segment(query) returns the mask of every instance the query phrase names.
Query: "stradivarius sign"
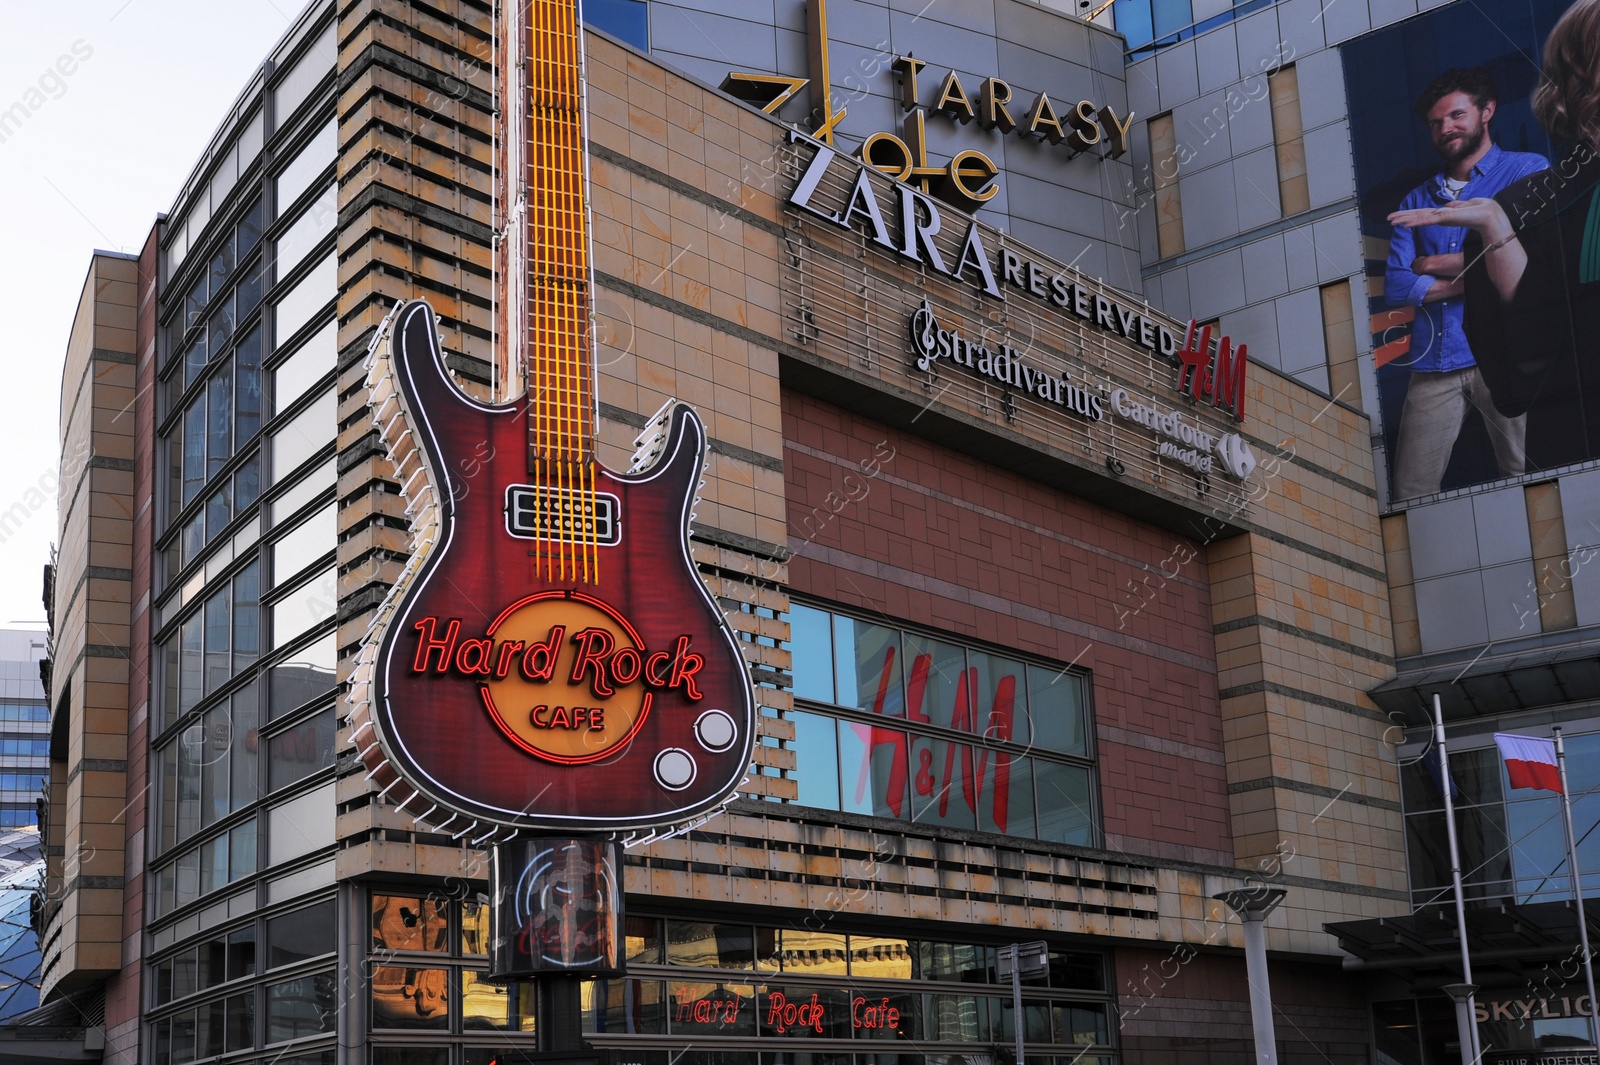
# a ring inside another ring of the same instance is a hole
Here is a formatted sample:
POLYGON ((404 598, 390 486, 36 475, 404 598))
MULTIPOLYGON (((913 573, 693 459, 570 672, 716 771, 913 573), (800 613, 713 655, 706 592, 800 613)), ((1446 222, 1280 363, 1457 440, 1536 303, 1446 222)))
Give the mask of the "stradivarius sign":
POLYGON ((937 373, 938 364, 945 361, 1007 388, 1008 418, 1012 408, 1010 390, 1018 390, 1090 423, 1104 421, 1108 411, 1122 420, 1144 427, 1157 435, 1156 454, 1171 459, 1205 476, 1218 471, 1243 482, 1258 465, 1250 445, 1238 433, 1214 433, 1177 411, 1163 410, 1152 402, 1142 402, 1124 388, 1115 388, 1102 400, 1105 386, 1094 387, 1075 381, 1068 370, 1056 374, 1031 364, 1016 347, 1004 342, 994 346, 973 341, 956 330, 942 326, 926 298, 907 319, 913 366, 924 373, 937 373))
POLYGON ((925 299, 910 318, 909 332, 917 369, 928 373, 938 360, 944 359, 1004 385, 1024 391, 1089 421, 1098 421, 1105 417, 1100 397, 1084 390, 1072 382, 1070 373, 1063 371, 1058 377, 1029 365, 1013 346, 1003 343, 995 350, 970 341, 958 332, 941 327, 930 304, 925 299))

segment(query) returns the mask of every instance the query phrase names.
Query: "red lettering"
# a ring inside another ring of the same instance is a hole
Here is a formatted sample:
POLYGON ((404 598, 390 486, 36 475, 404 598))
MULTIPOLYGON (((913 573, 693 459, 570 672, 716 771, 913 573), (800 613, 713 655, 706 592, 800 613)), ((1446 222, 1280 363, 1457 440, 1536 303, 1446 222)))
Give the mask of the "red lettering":
MULTIPOLYGON (((908 775, 907 764, 907 732, 873 726, 870 730, 870 746, 863 761, 857 784, 856 803, 861 803, 871 777, 872 760, 877 748, 883 745, 891 746, 891 764, 886 785, 887 806, 895 817, 902 817, 908 775)), ((916 657, 909 682, 906 711, 908 719, 924 721, 931 720, 921 710, 931 659, 931 655, 923 654, 916 657)), ((891 646, 885 650, 885 659, 873 705, 875 713, 882 714, 891 682, 895 648, 891 646)))
POLYGON ((444 639, 440 640, 435 637, 437 618, 429 616, 418 621, 412 626, 419 632, 419 642, 412 668, 413 673, 425 673, 428 669, 428 658, 438 652, 437 673, 446 673, 450 666, 454 645, 461 627, 461 619, 451 619, 446 628, 444 639))
POLYGON ((639 651, 629 647, 619 648, 612 656, 609 665, 612 681, 617 684, 624 685, 632 684, 640 676, 642 668, 642 659, 639 651))
POLYGON ((511 659, 525 648, 525 641, 517 640, 504 642, 500 645, 498 660, 494 673, 495 679, 504 679, 509 673, 511 666, 511 659))
POLYGON ((900 1012, 897 1008, 889 1006, 889 1000, 884 996, 877 1005, 868 1005, 863 996, 852 999, 851 1014, 853 1027, 857 1029, 898 1028, 900 1012))
POLYGON ((528 647, 522 659, 520 667, 523 675, 528 681, 549 681, 553 675, 559 654, 559 646, 565 632, 564 626, 553 626, 546 641, 535 643, 528 647))
POLYGON ((668 687, 683 687, 685 696, 694 702, 703 698, 695 683, 694 676, 704 665, 704 658, 698 654, 689 651, 690 637, 686 635, 680 635, 677 639, 676 648, 671 675, 668 687))
POLYGON ((668 680, 658 675, 659 667, 668 663, 672 656, 666 652, 655 652, 647 657, 644 663, 643 674, 647 683, 655 687, 664 687, 668 686, 668 680))
POLYGON ((1220 339, 1213 372, 1209 375, 1210 395, 1213 406, 1231 406, 1235 420, 1244 420, 1245 402, 1245 369, 1247 361, 1247 344, 1241 343, 1233 350, 1229 336, 1220 339))
POLYGON ((455 667, 460 673, 489 675, 491 671, 491 663, 493 656, 492 640, 486 638, 466 640, 462 642, 455 656, 455 667))
POLYGON ((1175 353, 1179 361, 1177 388, 1181 392, 1187 391, 1196 400, 1208 399, 1214 406, 1230 406, 1235 420, 1243 421, 1245 414, 1245 377, 1247 361, 1247 345, 1242 343, 1235 349, 1229 336, 1219 338, 1215 361, 1211 356, 1211 325, 1198 327, 1192 318, 1188 327, 1184 348, 1175 353))
POLYGON ((605 659, 615 647, 615 639, 609 631, 595 626, 573 635, 572 640, 578 647, 569 682, 573 685, 580 684, 592 665, 594 675, 590 682, 591 691, 598 697, 611 696, 615 692, 606 677, 605 659))
POLYGON ((1199 399, 1203 389, 1209 363, 1211 332, 1211 325, 1198 327, 1198 343, 1196 343, 1197 322, 1192 318, 1188 325, 1184 347, 1176 353, 1179 363, 1177 387, 1179 392, 1188 391, 1192 397, 1199 399))

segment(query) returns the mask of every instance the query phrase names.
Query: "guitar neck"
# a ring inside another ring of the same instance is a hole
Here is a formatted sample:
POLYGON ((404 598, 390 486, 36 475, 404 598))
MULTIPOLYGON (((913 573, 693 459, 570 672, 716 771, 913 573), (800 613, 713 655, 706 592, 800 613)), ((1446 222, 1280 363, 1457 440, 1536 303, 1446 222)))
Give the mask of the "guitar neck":
POLYGON ((583 115, 581 41, 575 4, 569 0, 532 0, 524 5, 511 5, 507 17, 524 20, 520 27, 510 27, 527 48, 508 57, 507 97, 520 105, 520 114, 509 114, 507 146, 505 202, 510 203, 505 272, 507 352, 515 353, 524 378, 529 415, 529 471, 536 476, 592 460, 595 425, 594 367, 590 347, 591 304, 583 115))

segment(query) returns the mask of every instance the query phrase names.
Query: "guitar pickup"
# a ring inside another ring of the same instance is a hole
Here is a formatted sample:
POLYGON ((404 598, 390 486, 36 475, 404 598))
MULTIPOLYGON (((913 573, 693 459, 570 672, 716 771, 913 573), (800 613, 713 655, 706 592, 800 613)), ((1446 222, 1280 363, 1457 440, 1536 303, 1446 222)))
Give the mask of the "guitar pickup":
POLYGON ((518 539, 575 543, 592 542, 604 547, 620 544, 620 500, 616 495, 513 483, 507 488, 504 510, 508 534, 518 539))

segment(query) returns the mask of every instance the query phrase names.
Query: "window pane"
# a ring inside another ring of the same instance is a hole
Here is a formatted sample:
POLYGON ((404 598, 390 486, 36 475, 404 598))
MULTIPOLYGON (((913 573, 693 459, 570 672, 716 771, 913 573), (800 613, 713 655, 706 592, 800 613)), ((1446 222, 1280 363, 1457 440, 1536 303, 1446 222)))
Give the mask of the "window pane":
POLYGON ((228 937, 228 979, 233 980, 253 975, 255 971, 255 931, 253 927, 247 927, 231 933, 228 937))
POLYGON ((206 399, 202 394, 185 413, 183 419, 183 484, 182 505, 186 506, 198 496, 207 476, 205 460, 206 448, 206 399))
POLYGON ((976 711, 972 704, 965 650, 957 645, 913 634, 907 637, 909 719, 975 733, 976 711))
POLYGON ((462 985, 462 1023, 466 1030, 511 1030, 510 1001, 507 988, 486 982, 485 975, 468 970, 461 973, 462 985))
POLYGON ((337 606, 337 586, 334 566, 331 566, 272 606, 273 647, 292 641, 301 634, 333 617, 337 606))
POLYGON ((204 606, 205 632, 205 690, 208 695, 232 676, 231 663, 231 599, 227 587, 210 596, 204 606))
POLYGON ((234 233, 230 232, 224 236, 208 267, 210 291, 216 293, 223 291, 235 265, 234 233))
POLYGON ((206 444, 208 479, 218 473, 232 455, 232 383, 230 375, 225 371, 210 378, 207 387, 207 400, 208 410, 206 444))
POLYGON ((793 604, 788 614, 792 660, 793 692, 796 697, 828 702, 834 702, 834 687, 830 617, 827 612, 799 604, 793 604))
POLYGON ((290 654, 288 659, 272 667, 269 672, 269 716, 276 718, 332 690, 335 683, 336 658, 335 635, 330 634, 290 654))
POLYGON ((272 439, 272 473, 275 480, 290 473, 322 448, 334 441, 337 430, 335 397, 333 390, 325 392, 307 408, 276 432, 272 439))
POLYGON ((1082 755, 1087 753, 1084 719, 1085 679, 1080 675, 1029 665, 1027 673, 1028 689, 1028 717, 1031 722, 1033 744, 1040 748, 1082 755))
POLYGON ((271 790, 276 790, 332 765, 335 725, 333 710, 329 709, 269 740, 269 785, 271 790))
POLYGON ((273 573, 275 582, 283 582, 291 579, 310 565, 333 550, 337 545, 336 506, 331 503, 315 512, 301 524, 272 545, 273 573))
POLYGON ((262 375, 261 364, 262 329, 258 326, 242 339, 235 353, 235 411, 238 442, 242 445, 259 431, 261 424, 262 375))
POLYGON ((788 929, 779 929, 776 934, 778 938, 775 961, 785 974, 792 973, 802 977, 810 975, 848 976, 848 942, 846 934, 788 929))
POLYGON ((1023 663, 994 654, 972 651, 970 655, 970 681, 974 703, 970 730, 991 740, 1027 743, 1029 739, 1027 716, 1027 680, 1023 663))
POLYGON ((228 836, 225 834, 201 845, 201 895, 221 889, 229 880, 228 870, 228 836))
POLYGON ((277 269, 279 278, 286 275, 319 243, 333 230, 337 213, 337 185, 331 183, 325 192, 313 202, 277 241, 277 269))
POLYGON ((267 277, 268 263, 263 259, 258 259, 251 264, 238 280, 235 297, 235 311, 236 321, 242 325, 254 310, 260 305, 264 291, 268 283, 267 277))
POLYGON ((1094 840, 1088 769, 1033 759, 1038 815, 1038 838, 1058 842, 1089 846, 1094 840))
POLYGON ((740 924, 719 924, 669 920, 667 926, 668 964, 731 969, 754 969, 754 946, 751 926, 740 924))
POLYGON ((233 996, 226 1000, 226 1051, 248 1050, 253 1045, 255 1013, 255 996, 253 991, 242 995, 233 996))
POLYGON ((798 804, 824 809, 839 809, 839 769, 835 719, 826 716, 796 711, 789 714, 796 734, 791 747, 796 753, 796 768, 793 776, 798 784, 798 804))
POLYGON ((232 495, 230 483, 224 482, 207 500, 204 510, 205 539, 208 544, 219 536, 231 520, 232 515, 231 500, 232 495))
POLYGON ((421 969, 393 966, 375 966, 372 971, 371 981, 372 999, 372 1024, 374 1028, 449 1030, 449 1016, 450 972, 444 969, 421 969))
POLYGON ((232 585, 233 607, 233 667, 236 672, 254 663, 260 652, 260 611, 259 604, 260 562, 253 562, 236 574, 232 585))
POLYGON ((1032 773, 1032 760, 1003 752, 979 748, 974 751, 976 783, 979 797, 978 830, 1035 838, 1036 830, 1032 773))
MULTIPOLYGON (((246 213, 238 224, 237 231, 238 257, 241 262, 252 252, 260 240, 263 228, 263 203, 258 199, 246 213)), ((260 149, 259 138, 261 116, 259 112, 252 124, 258 139, 253 151, 246 152, 248 135, 241 139, 241 161, 258 153, 260 149)))
POLYGON ((908 736, 903 730, 841 721, 838 725, 841 803, 838 808, 846 811, 884 817, 907 817, 908 753, 908 736))
POLYGON ((600 980, 594 986, 593 1014, 586 1019, 588 1030, 604 1033, 639 1034, 666 1034, 666 998, 664 982, 651 980, 600 980))
POLYGON ((290 405, 336 367, 336 322, 330 321, 273 371, 274 411, 281 411, 290 405))
POLYGON ((234 331, 235 321, 232 294, 228 293, 220 298, 208 321, 207 328, 207 341, 211 360, 218 360, 234 331))
POLYGON ((986 948, 977 945, 934 941, 919 941, 914 944, 914 978, 926 980, 982 983, 991 982, 990 964, 986 948))
POLYGON ((668 1014, 671 1033, 677 1035, 734 1036, 754 1037, 756 1026, 754 988, 748 985, 733 985, 677 982, 668 982, 668 1014))
POLYGON ((336 483, 335 459, 330 459, 322 465, 315 468, 281 495, 272 501, 270 508, 271 523, 276 524, 285 520, 302 508, 318 495, 333 488, 336 483))
POLYGON ((964 1042, 987 1042, 991 1039, 988 1004, 990 999, 982 996, 962 995, 927 995, 923 1019, 925 1039, 964 1042))
POLYGON ((911 741, 912 821, 970 829, 976 828, 976 799, 971 746, 931 737, 913 736, 911 741))
POLYGON ((390 949, 449 953, 447 903, 441 899, 379 894, 373 894, 371 904, 372 947, 376 951, 390 949))
POLYGON ((900 683, 900 631, 835 614, 834 621, 837 701, 840 705, 895 716, 903 716, 905 705, 900 683))
POLYGON ((198 830, 200 813, 200 762, 206 752, 204 724, 199 722, 183 729, 175 745, 177 754, 176 823, 176 841, 186 840, 198 830))
POLYGON ((273 305, 275 336, 279 344, 289 340, 309 321, 313 315, 332 301, 337 293, 336 258, 330 254, 273 305))
POLYGON ((182 663, 180 677, 180 714, 189 712, 198 702, 203 692, 203 656, 204 614, 198 612, 183 623, 180 636, 182 663))
POLYGON ((201 826, 208 826, 229 812, 230 793, 228 773, 232 740, 230 715, 226 705, 206 711, 198 740, 201 746, 194 758, 200 769, 201 791, 201 826))
POLYGON ((853 975, 863 978, 908 980, 913 978, 912 955, 908 941, 902 938, 882 937, 853 934, 849 938, 850 950, 850 967, 853 975))
MULTIPOLYGON (((486 955, 489 951, 489 941, 491 934, 491 909, 485 897, 463 899, 461 903, 461 952, 465 955, 486 955)), ((630 919, 626 926, 631 948, 634 925, 630 919)), ((635 956, 630 949, 627 956, 631 959, 635 956)))
POLYGON ((337 151, 337 135, 336 120, 330 120, 300 152, 294 160, 276 178, 276 203, 280 211, 289 208, 310 185, 312 181, 334 162, 337 151))
POLYGON ((296 109, 307 100, 311 93, 334 68, 336 45, 334 34, 336 23, 330 23, 317 39, 310 44, 293 66, 272 90, 276 120, 281 124, 288 122, 296 109))
POLYGON ((258 764, 259 688, 253 681, 231 697, 232 721, 231 730, 232 742, 230 754, 231 766, 231 794, 230 809, 237 810, 259 798, 258 764))
POLYGON ((250 457, 239 469, 234 476, 234 493, 235 513, 241 514, 254 504, 259 497, 261 488, 260 467, 260 456, 259 452, 250 457))
POLYGON ((267 964, 268 969, 297 963, 324 954, 333 953, 336 945, 335 912, 333 899, 309 907, 300 909, 269 919, 266 924, 267 964))
POLYGON ((205 545, 204 512, 196 514, 184 527, 180 535, 180 568, 186 567, 203 553, 205 545))
POLYGON ((267 987, 267 1039, 269 1043, 304 1036, 333 1031, 338 1005, 335 996, 335 976, 330 971, 267 987))

